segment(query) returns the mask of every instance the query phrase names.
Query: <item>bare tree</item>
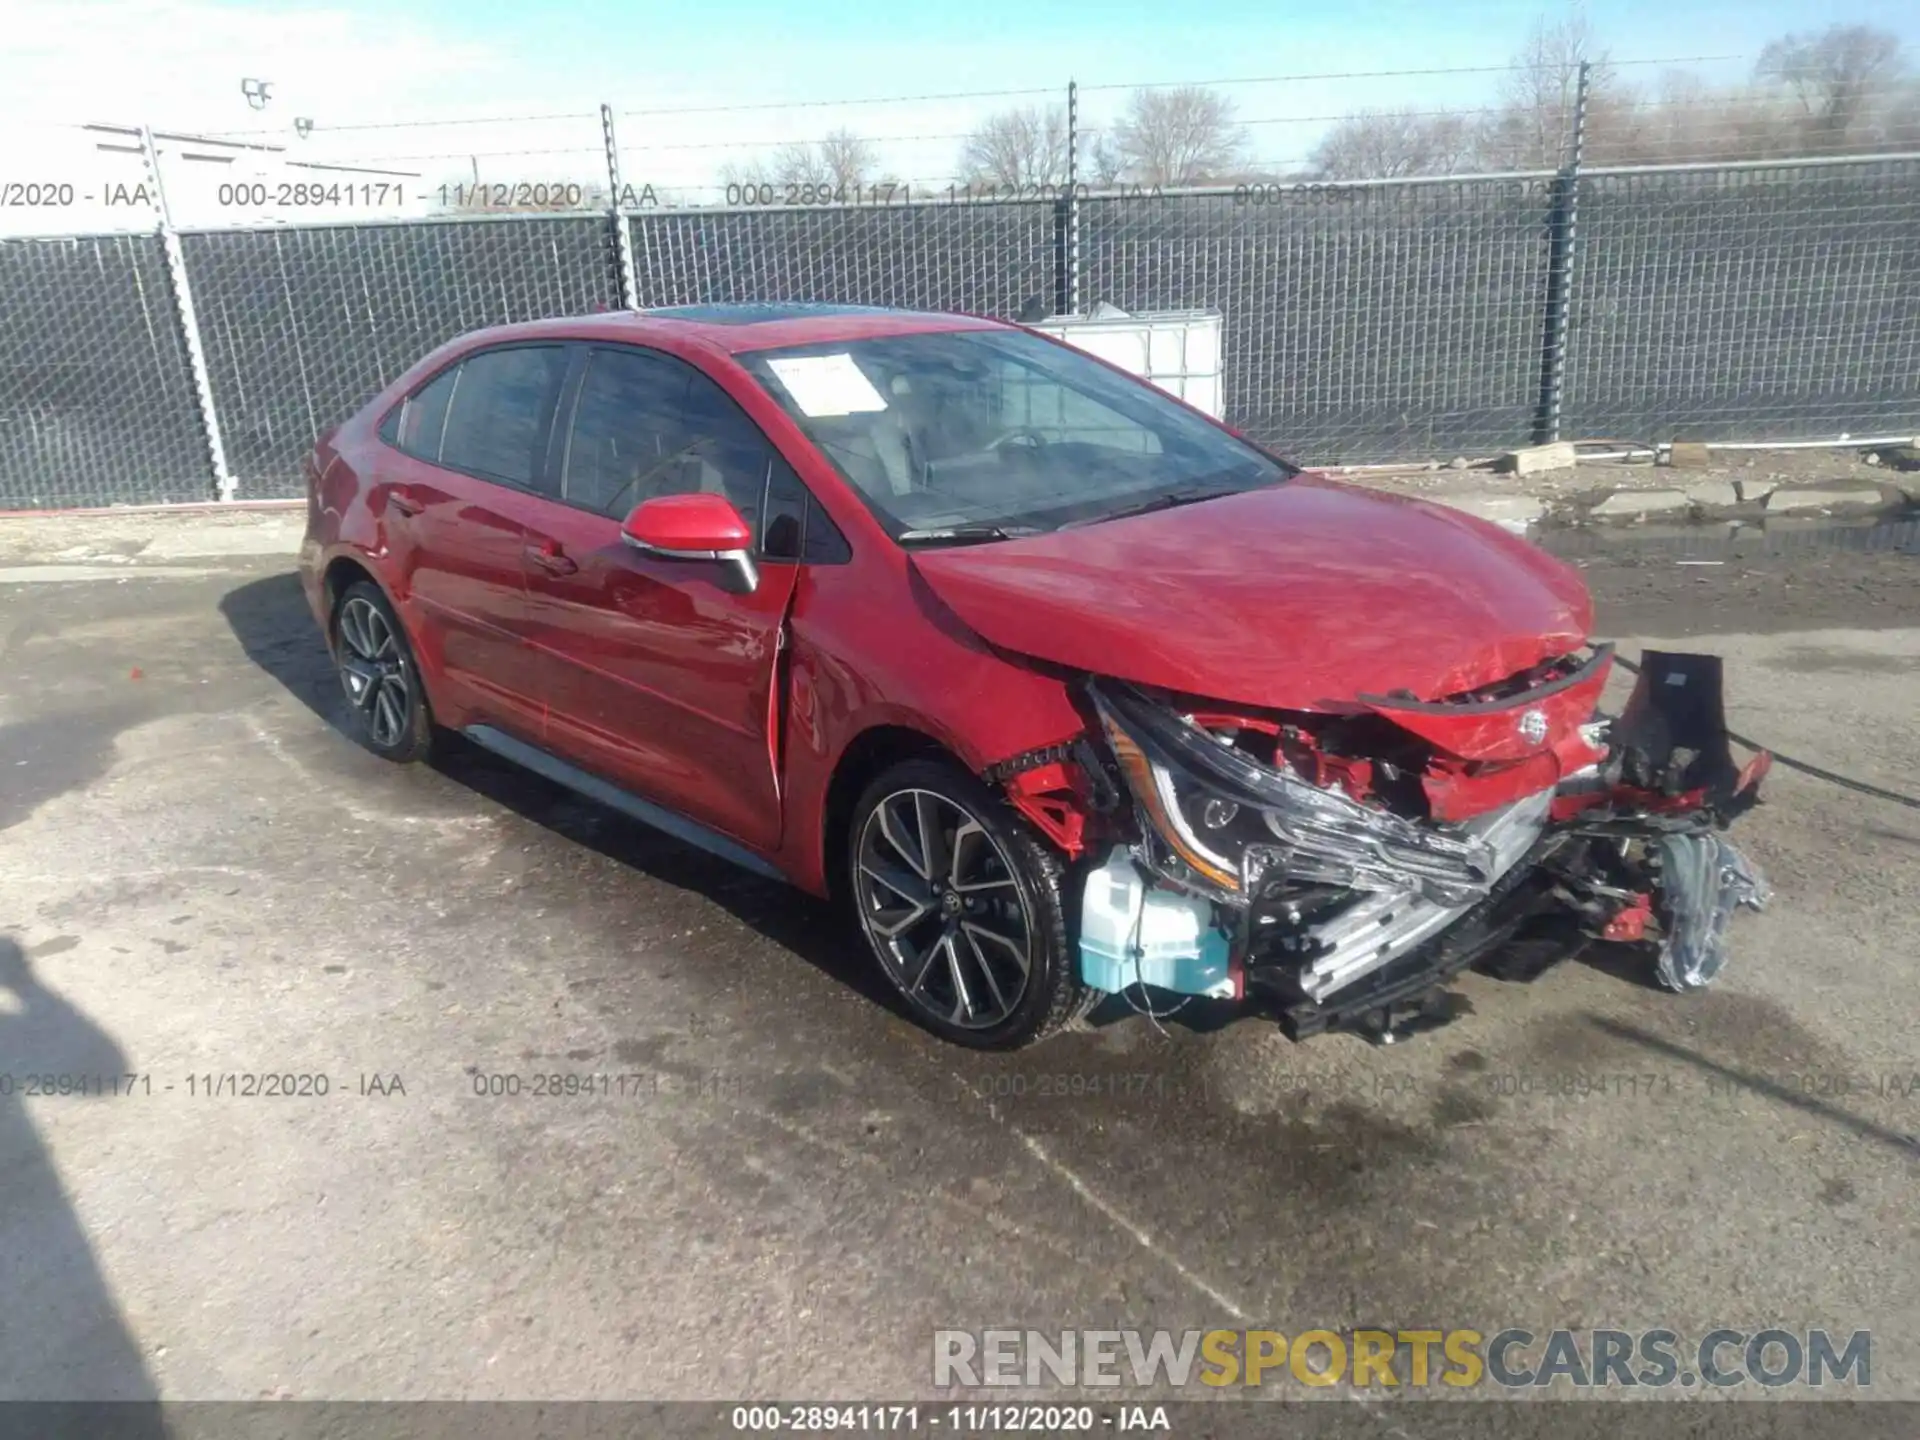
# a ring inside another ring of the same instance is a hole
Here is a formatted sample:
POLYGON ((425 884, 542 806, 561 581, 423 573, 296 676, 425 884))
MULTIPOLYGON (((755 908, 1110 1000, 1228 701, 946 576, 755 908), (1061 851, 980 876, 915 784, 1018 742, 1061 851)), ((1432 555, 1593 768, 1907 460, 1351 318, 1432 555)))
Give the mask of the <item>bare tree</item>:
POLYGON ((1888 96, 1875 124, 1872 142, 1874 149, 1887 151, 1920 149, 1920 82, 1910 81, 1898 87, 1888 96))
POLYGON ((721 170, 722 184, 759 194, 770 188, 779 193, 790 187, 810 186, 833 192, 860 189, 876 177, 877 158, 872 144, 843 128, 815 142, 795 141, 768 156, 726 163, 721 170))
POLYGON ((1817 36, 1786 36, 1765 47, 1751 84, 1714 87, 1687 72, 1668 72, 1650 97, 1635 98, 1616 88, 1597 110, 1590 101, 1587 154, 1601 163, 1721 162, 1790 157, 1847 150, 1906 149, 1920 142, 1920 85, 1910 78, 1894 36, 1857 26, 1833 28, 1817 36))
POLYGON ((872 144, 843 128, 831 133, 817 144, 818 154, 829 183, 836 188, 857 188, 873 177, 877 166, 877 158, 872 144))
POLYGON ((961 175, 971 182, 1013 187, 1061 185, 1066 179, 1068 135, 1065 110, 1059 107, 1010 109, 990 117, 964 140, 959 163, 961 175))
POLYGON ((1902 77, 1906 68, 1897 36, 1865 25, 1834 26, 1817 35, 1790 34, 1765 46, 1756 67, 1756 79, 1782 85, 1798 105, 1805 144, 1815 151, 1830 151, 1845 147, 1850 131, 1880 99, 1877 90, 1902 77))
POLYGON ((1084 167, 1086 178, 1095 187, 1110 187, 1119 183, 1126 169, 1126 162, 1112 136, 1102 133, 1095 135, 1088 150, 1087 161, 1084 167))
POLYGON ((1587 154, 1591 160, 1605 164, 1711 163, 1791 156, 1801 148, 1790 117, 1774 97, 1748 86, 1712 87, 1691 71, 1667 71, 1660 77, 1651 95, 1641 99, 1623 94, 1595 120, 1590 118, 1587 154))
POLYGON ((1478 147, 1483 162, 1493 169, 1552 169, 1562 164, 1572 128, 1581 64, 1589 63, 1589 123, 1597 129, 1603 125, 1602 113, 1614 104, 1617 82, 1605 51, 1601 50, 1583 11, 1576 7, 1556 23, 1538 19, 1502 87, 1502 104, 1482 129, 1478 147))
POLYGON ((756 196, 775 184, 774 170, 765 158, 758 158, 746 161, 733 161, 722 165, 720 180, 727 189, 746 193, 751 196, 756 196))
POLYGON ((1241 164, 1247 147, 1245 133, 1236 122, 1233 102, 1200 86, 1136 90, 1112 132, 1112 145, 1124 167, 1120 177, 1149 185, 1179 185, 1201 183, 1228 175, 1241 164))
POLYGON ((1411 110, 1364 111, 1338 123, 1319 142, 1309 160, 1314 179, 1337 180, 1458 173, 1469 168, 1476 139, 1464 118, 1456 115, 1422 115, 1411 110))
POLYGON ((831 171, 823 151, 806 142, 794 142, 783 147, 775 153, 772 162, 773 177, 777 185, 785 186, 792 185, 828 186, 831 182, 831 171))

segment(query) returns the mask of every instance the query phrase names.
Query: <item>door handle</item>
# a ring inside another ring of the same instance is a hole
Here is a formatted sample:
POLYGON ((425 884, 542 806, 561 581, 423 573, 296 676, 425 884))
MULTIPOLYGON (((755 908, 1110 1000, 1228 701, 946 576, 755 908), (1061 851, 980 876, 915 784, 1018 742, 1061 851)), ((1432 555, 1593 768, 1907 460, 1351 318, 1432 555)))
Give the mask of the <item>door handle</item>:
POLYGON ((424 508, 424 504, 409 491, 402 489, 394 489, 389 492, 388 506, 397 513, 404 516, 418 516, 424 508))
POLYGON ((527 546, 525 553, 532 562, 550 574, 558 576, 576 573, 579 568, 578 563, 566 555, 556 542, 547 541, 535 546, 527 546))

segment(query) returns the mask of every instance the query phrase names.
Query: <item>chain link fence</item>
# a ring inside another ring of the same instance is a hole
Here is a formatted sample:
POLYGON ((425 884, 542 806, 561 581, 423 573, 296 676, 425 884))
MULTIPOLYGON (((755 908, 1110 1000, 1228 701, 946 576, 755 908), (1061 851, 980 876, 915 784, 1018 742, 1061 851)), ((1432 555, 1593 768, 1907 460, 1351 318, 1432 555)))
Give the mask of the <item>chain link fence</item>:
MULTIPOLYGON (((1920 155, 1896 158, 1588 172, 1405 180, 1034 200, 657 209, 188 231, 179 236, 214 412, 239 498, 297 496, 303 450, 433 346, 481 325, 622 307, 747 300, 834 301, 1016 315, 1035 301, 1048 313, 1105 302, 1129 311, 1212 309, 1223 313, 1227 421, 1306 462, 1347 463, 1485 455, 1533 440, 1554 425, 1566 439, 1813 438, 1920 430, 1920 155), (616 224, 632 247, 632 295, 623 293, 616 224)), ((214 495, 209 445, 171 278, 155 235, 0 241, 0 510, 201 499, 214 495)))
POLYGON ((1898 160, 1643 172, 1615 171, 1582 175, 1564 393, 1564 433, 1573 437, 1726 441, 1920 432, 1920 156, 1898 160))
POLYGON ((643 214, 631 218, 637 299, 639 306, 777 300, 868 304, 1013 316, 1033 297, 1052 308, 1059 277, 1060 206, 1043 201, 1017 201, 810 206, 643 214))
POLYGON ((242 496, 275 497, 296 494, 302 456, 318 434, 341 420, 430 350, 461 333, 490 325, 619 308, 608 221, 588 215, 551 218, 512 217, 392 224, 187 233, 182 238, 227 459, 242 496))
POLYGON ((161 242, 154 234, 0 242, 0 509, 63 508, 131 500, 160 501, 205 500, 213 495, 210 457, 161 242))
POLYGON ((1526 439, 1538 397, 1548 256, 1549 186, 1543 179, 1305 187, 1247 186, 1225 193, 1088 201, 1081 207, 1082 297, 1129 310, 1214 309, 1223 313, 1226 414, 1231 424, 1285 452, 1319 462, 1353 462, 1497 450, 1526 439))

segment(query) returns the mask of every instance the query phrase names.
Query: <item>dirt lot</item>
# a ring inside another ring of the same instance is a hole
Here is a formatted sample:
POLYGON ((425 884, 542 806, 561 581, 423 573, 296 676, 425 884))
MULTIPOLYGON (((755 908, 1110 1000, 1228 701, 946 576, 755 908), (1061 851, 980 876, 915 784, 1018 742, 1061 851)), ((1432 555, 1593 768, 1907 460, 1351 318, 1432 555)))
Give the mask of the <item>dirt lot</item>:
MULTIPOLYGON (((1530 987, 1466 978, 1471 1014, 1391 1050, 1341 1036, 1294 1047, 1263 1021, 1188 1013, 1163 1029, 1122 1011, 1033 1053, 988 1058, 941 1046, 890 1012, 833 916, 465 749, 430 770, 387 767, 341 737, 336 684, 284 561, 201 555, 115 565, 79 549, 61 560, 84 577, 0 582, 0 1073, 133 1076, 130 1095, 0 1096, 0 1397, 901 1397, 929 1395, 936 1328, 1474 1326, 1873 1330, 1873 1392, 1920 1399, 1920 1064, 1913 998, 1920 988, 1920 814, 1785 770, 1743 835, 1779 890, 1774 910, 1738 921, 1737 954, 1718 987, 1684 1000, 1651 990, 1631 967, 1568 964, 1530 987), (628 1076, 627 1093, 534 1099, 535 1076, 628 1076), (326 1096, 246 1098, 226 1076, 324 1077, 326 1096)), ((1605 630, 1634 651, 1699 635, 1728 656, 1733 724, 1799 759, 1920 794, 1920 564, 1908 556, 1791 552, 1696 568, 1668 556, 1587 556, 1605 630)))

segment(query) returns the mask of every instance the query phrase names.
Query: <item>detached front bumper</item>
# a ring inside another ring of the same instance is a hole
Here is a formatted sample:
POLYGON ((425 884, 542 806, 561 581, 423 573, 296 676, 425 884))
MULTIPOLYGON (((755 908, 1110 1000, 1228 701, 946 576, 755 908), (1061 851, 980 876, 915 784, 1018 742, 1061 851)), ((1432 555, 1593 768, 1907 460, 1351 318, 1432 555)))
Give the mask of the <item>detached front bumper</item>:
MULTIPOLYGON (((1659 981, 1676 991, 1707 985, 1723 967, 1729 918, 1739 908, 1763 908, 1770 893, 1755 866, 1717 832, 1756 801, 1769 758, 1763 752, 1741 772, 1731 763, 1716 658, 1649 653, 1633 697, 1619 719, 1563 720, 1545 783, 1471 818, 1413 820, 1259 762, 1138 692, 1096 684, 1092 692, 1115 763, 1133 798, 1137 835, 1089 877, 1083 905, 1082 975, 1089 985, 1108 990, 1135 983, 1179 993, 1264 999, 1295 1038, 1349 1025, 1390 1037, 1414 1018, 1440 1018, 1443 983, 1468 966, 1515 947, 1529 954, 1526 978, 1595 941, 1648 944, 1659 981), (1564 756, 1592 761, 1568 770, 1564 756), (1238 834, 1237 851, 1216 837, 1238 834), (1123 865, 1139 884, 1122 886, 1123 865)), ((1556 690, 1585 692, 1605 654, 1556 690)), ((1442 706, 1424 706, 1427 729, 1458 723, 1442 706)), ((1496 739, 1513 727, 1464 716, 1496 739)), ((1526 768, 1530 757, 1500 757, 1499 773, 1526 768)))

